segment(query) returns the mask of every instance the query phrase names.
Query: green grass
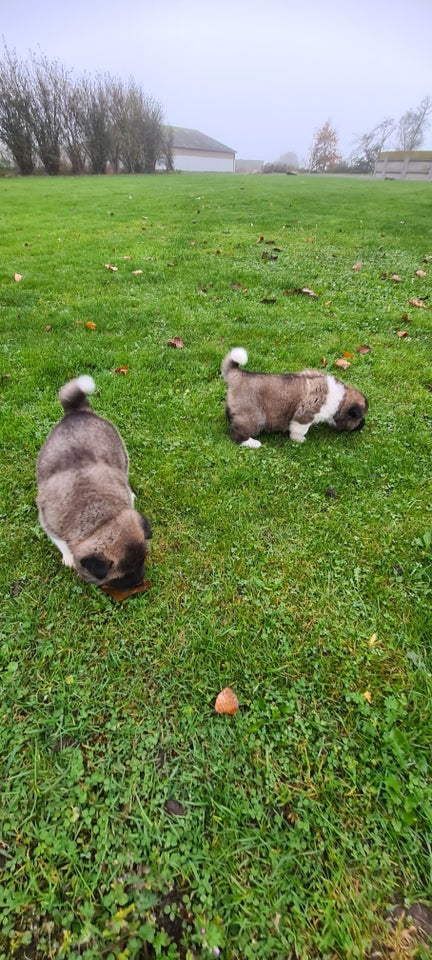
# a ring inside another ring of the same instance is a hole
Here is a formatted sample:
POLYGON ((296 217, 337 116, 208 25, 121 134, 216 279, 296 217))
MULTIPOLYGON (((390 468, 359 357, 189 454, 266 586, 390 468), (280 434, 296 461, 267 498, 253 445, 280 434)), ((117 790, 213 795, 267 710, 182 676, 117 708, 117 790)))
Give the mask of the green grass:
MULTIPOLYGON (((0 958, 68 958, 88 960, 165 957, 281 960, 366 957, 373 944, 391 944, 392 932, 384 917, 393 904, 431 903, 431 571, 432 232, 430 184, 298 177, 186 176, 4 180, 0 182, 2 456, 0 745, 2 757, 0 876, 0 958), (57 390, 69 377, 89 371, 98 382, 94 408, 117 425, 128 447, 137 506, 152 520, 151 591, 118 604, 61 566, 60 556, 37 524, 34 460, 59 412, 57 390), (250 369, 285 371, 320 365, 325 355, 329 373, 344 351, 352 354, 350 369, 339 375, 367 394, 371 406, 365 429, 353 437, 314 427, 303 446, 269 435, 258 452, 232 445, 225 421, 221 358, 236 344, 248 348, 250 369), (217 716, 213 699, 226 684, 234 688, 242 705, 234 717, 217 716), (171 350, 165 342, 177 334, 185 349, 171 350), (412 297, 424 298, 425 309, 408 305, 412 297), (317 299, 291 291, 311 287, 317 299)), ((427 948, 405 944, 405 956, 428 956, 427 948)))

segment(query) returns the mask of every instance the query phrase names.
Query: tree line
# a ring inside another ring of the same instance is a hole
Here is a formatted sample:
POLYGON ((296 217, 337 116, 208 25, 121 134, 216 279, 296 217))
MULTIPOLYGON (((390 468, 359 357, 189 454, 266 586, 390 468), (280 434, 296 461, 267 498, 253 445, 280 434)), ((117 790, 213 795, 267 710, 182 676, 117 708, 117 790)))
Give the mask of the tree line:
POLYGON ((350 157, 344 160, 339 149, 338 132, 329 119, 315 132, 309 160, 309 171, 320 173, 340 168, 350 169, 354 172, 365 173, 373 172, 378 155, 385 149, 392 149, 404 151, 418 150, 422 145, 427 127, 430 125, 430 117, 432 113, 432 98, 426 95, 417 107, 407 110, 398 121, 391 118, 386 118, 369 131, 358 137, 350 157))
POLYGON ((5 46, 0 64, 0 135, 5 161, 12 160, 21 175, 29 175, 42 165, 47 174, 56 175, 67 169, 74 174, 84 173, 105 174, 109 166, 115 173, 121 169, 129 173, 152 173, 159 162, 168 170, 173 169, 172 150, 172 132, 163 125, 163 110, 160 103, 146 94, 132 78, 126 82, 108 74, 76 77, 56 60, 50 60, 43 54, 30 53, 29 60, 23 61, 5 46))

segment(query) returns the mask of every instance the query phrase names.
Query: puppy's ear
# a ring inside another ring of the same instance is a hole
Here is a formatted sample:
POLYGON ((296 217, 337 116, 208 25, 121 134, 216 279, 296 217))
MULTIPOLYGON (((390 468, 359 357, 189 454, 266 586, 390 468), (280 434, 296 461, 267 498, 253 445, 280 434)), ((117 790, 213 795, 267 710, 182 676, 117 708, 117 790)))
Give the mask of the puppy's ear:
POLYGON ((99 555, 88 555, 80 560, 80 564, 94 577, 99 580, 105 579, 113 563, 104 557, 99 555))
POLYGON ((358 420, 362 418, 363 414, 363 412, 361 408, 358 404, 354 404, 348 409, 347 414, 350 418, 358 420))
POLYGON ((144 533, 146 539, 151 539, 152 537, 152 531, 150 523, 148 519, 145 515, 140 515, 141 524, 143 529, 144 533))

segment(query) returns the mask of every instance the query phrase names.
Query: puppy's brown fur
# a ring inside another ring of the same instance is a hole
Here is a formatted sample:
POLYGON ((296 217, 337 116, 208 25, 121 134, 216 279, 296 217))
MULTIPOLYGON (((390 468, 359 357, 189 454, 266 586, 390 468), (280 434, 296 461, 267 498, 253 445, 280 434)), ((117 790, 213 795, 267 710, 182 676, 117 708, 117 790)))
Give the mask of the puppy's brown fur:
POLYGON ((148 553, 151 528, 148 519, 133 508, 134 496, 128 483, 128 457, 123 441, 111 422, 97 416, 89 405, 86 394, 94 391, 92 378, 84 376, 71 381, 60 390, 59 398, 64 410, 64 418, 55 425, 39 453, 37 462, 38 504, 40 522, 46 533, 61 551, 64 564, 74 567, 81 579, 100 585, 110 584, 122 589, 139 585, 143 581, 145 557, 148 553))
POLYGON ((240 365, 247 363, 247 352, 242 348, 235 348, 223 359, 222 374, 227 384, 226 411, 230 427, 231 438, 238 444, 254 447, 260 446, 259 440, 253 439, 262 432, 288 432, 291 439, 300 442, 304 441, 310 426, 315 423, 325 422, 339 431, 355 431, 363 427, 368 406, 365 396, 354 388, 346 385, 332 376, 319 371, 307 370, 294 374, 277 374, 257 373, 240 370, 240 365))

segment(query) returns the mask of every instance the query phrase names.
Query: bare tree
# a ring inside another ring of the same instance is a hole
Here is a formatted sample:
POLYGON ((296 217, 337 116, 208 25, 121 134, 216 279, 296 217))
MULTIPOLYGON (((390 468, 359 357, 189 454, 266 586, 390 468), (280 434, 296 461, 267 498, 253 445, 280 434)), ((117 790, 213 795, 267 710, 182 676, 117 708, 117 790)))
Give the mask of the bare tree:
POLYGON ((365 173, 373 171, 378 156, 395 130, 395 120, 388 118, 375 126, 372 130, 365 133, 359 137, 350 159, 353 166, 360 168, 365 173))
POLYGON ((81 82, 82 102, 82 126, 86 153, 89 159, 92 173, 97 174, 106 174, 107 163, 110 158, 110 137, 109 116, 108 112, 109 106, 106 79, 99 76, 94 80, 85 77, 81 82))
POLYGON ((154 173, 156 164, 163 153, 164 139, 163 122, 163 111, 161 105, 151 97, 145 97, 144 100, 144 173, 154 173))
POLYGON ((67 89, 63 106, 63 145, 65 153, 70 162, 72 174, 81 174, 85 171, 86 153, 84 125, 85 107, 85 95, 80 81, 76 81, 67 89))
POLYGON ((400 118, 398 126, 398 148, 405 151, 414 150, 418 149, 423 142, 425 130, 430 123, 429 118, 432 113, 432 97, 426 96, 416 109, 410 109, 400 118))
POLYGON ((29 77, 31 92, 31 122, 34 138, 37 144, 39 155, 46 172, 50 175, 55 175, 59 172, 61 156, 61 149, 64 138, 63 133, 64 111, 66 96, 70 82, 68 73, 64 67, 56 61, 50 61, 43 55, 31 54, 29 77))
POLYGON ((31 94, 27 68, 18 59, 15 52, 10 52, 5 46, 3 60, 0 64, 0 138, 7 147, 20 173, 24 175, 30 174, 34 171, 35 159, 35 153, 33 133, 31 118, 31 94))
POLYGON ((164 163, 166 172, 170 173, 174 171, 174 158, 173 154, 174 136, 172 127, 169 126, 164 128, 164 134, 162 150, 160 158, 164 163))
POLYGON ((336 131, 329 119, 316 132, 311 150, 309 162, 309 168, 311 172, 325 172, 337 165, 340 161, 341 157, 338 144, 338 136, 336 131))

